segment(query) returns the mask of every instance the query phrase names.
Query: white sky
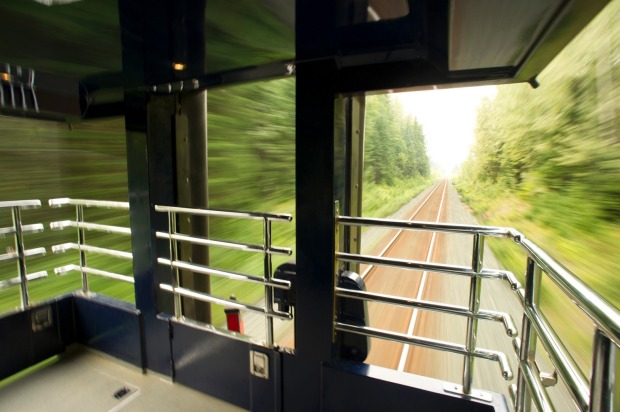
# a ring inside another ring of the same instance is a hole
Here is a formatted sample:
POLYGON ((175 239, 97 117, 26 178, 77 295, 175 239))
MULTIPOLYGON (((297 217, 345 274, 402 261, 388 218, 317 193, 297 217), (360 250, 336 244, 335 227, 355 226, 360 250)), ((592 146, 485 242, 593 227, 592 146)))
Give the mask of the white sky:
POLYGON ((427 150, 432 163, 441 167, 441 172, 448 175, 467 158, 470 146, 474 143, 474 130, 476 121, 477 109, 483 97, 495 98, 497 91, 497 86, 481 86, 464 88, 434 90, 394 94, 403 104, 404 110, 415 116, 422 125, 426 140, 427 150))

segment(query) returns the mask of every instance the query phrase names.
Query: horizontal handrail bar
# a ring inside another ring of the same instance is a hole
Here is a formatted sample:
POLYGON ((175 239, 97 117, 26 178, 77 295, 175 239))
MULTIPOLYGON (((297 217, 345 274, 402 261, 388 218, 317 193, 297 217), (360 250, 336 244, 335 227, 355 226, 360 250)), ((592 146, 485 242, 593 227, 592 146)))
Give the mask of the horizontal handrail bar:
MULTIPOLYGON (((22 233, 38 233, 43 231, 44 229, 44 225, 42 224, 31 224, 27 225, 22 225, 22 233)), ((3 237, 7 235, 14 234, 15 232, 15 227, 7 227, 3 228, 0 228, 0 237, 3 237)))
POLYGON ((182 287, 173 287, 172 285, 160 283, 160 289, 176 294, 187 297, 232 308, 243 310, 243 309, 262 314, 266 316, 286 320, 292 319, 292 315, 288 313, 274 311, 270 312, 266 308, 242 303, 238 301, 219 298, 209 294, 196 292, 182 287))
POLYGON ((72 264, 64 266, 57 268, 55 268, 54 271, 57 275, 65 274, 72 271, 81 272, 118 280, 130 283, 135 283, 134 277, 119 274, 85 266, 80 267, 79 265, 72 264))
POLYGON ((505 354, 500 352, 478 348, 471 352, 467 351, 464 345, 457 344, 424 337, 413 336, 406 334, 365 326, 359 326, 339 322, 335 322, 335 329, 340 331, 354 333, 370 337, 390 340, 401 343, 414 345, 431 349, 441 350, 467 356, 473 356, 498 362, 504 379, 511 381, 513 374, 505 354))
POLYGON ((291 290, 291 285, 290 281, 274 279, 268 281, 261 277, 216 269, 202 265, 192 264, 182 261, 171 261, 165 258, 158 258, 158 263, 168 266, 183 270, 188 270, 194 272, 208 275, 212 275, 225 278, 252 283, 261 284, 265 286, 269 286, 275 288, 287 290, 291 290))
MULTIPOLYGON (((21 282, 21 278, 19 277, 15 277, 7 280, 1 281, 0 282, 0 289, 3 289, 20 284, 21 282)), ((26 277, 28 281, 37 280, 35 279, 44 278, 48 276, 48 275, 47 271, 40 271, 38 272, 32 273, 27 275, 26 277)))
POLYGON ((418 261, 414 261, 402 259, 377 257, 370 255, 355 254, 342 252, 336 252, 336 258, 343 261, 384 266, 398 267, 404 269, 443 273, 469 277, 478 276, 482 278, 497 279, 507 280, 507 275, 506 271, 484 269, 476 274, 470 267, 435 263, 429 263, 418 261))
POLYGON ((26 209, 37 208, 41 206, 41 204, 40 200, 33 199, 33 200, 6 201, 4 201, 0 202, 0 208, 18 207, 22 209, 26 209))
POLYGON ((70 243, 66 243, 52 246, 52 252, 57 253, 61 253, 65 252, 69 250, 79 250, 101 254, 130 260, 134 258, 131 252, 120 251, 116 250, 92 246, 84 244, 85 245, 80 245, 76 243, 70 243))
MULTIPOLYGON (((38 248, 24 250, 24 256, 28 257, 33 256, 39 256, 44 255, 46 254, 46 250, 43 246, 38 248)), ((18 257, 18 253, 16 252, 9 252, 4 254, 0 255, 0 261, 10 260, 13 259, 17 259, 18 257)))
POLYGON ((391 219, 369 218, 342 216, 337 216, 337 223, 349 226, 367 226, 411 230, 422 230, 439 232, 468 234, 472 235, 477 234, 493 237, 513 237, 513 230, 509 228, 485 226, 468 225, 413 221, 391 219))
POLYGON ((539 247, 530 240, 521 237, 518 242, 524 249, 541 268, 576 304, 596 325, 600 329, 604 332, 607 337, 620 347, 620 312, 607 301, 569 271, 551 257, 539 247))
POLYGON ((55 199, 49 199, 48 203, 50 207, 59 207, 67 205, 83 206, 88 207, 98 207, 111 209, 115 209, 130 210, 129 202, 108 201, 94 200, 83 199, 61 198, 57 198, 55 199))
POLYGON ((206 216, 210 216, 258 220, 268 219, 274 221, 279 221, 288 222, 292 221, 292 215, 288 214, 265 213, 259 212, 236 211, 217 209, 202 209, 190 208, 171 206, 155 205, 155 210, 159 212, 170 212, 180 214, 188 214, 206 216))
POLYGON ((289 248, 271 247, 266 251, 262 245, 238 242, 234 242, 214 240, 181 234, 170 234, 166 232, 157 231, 156 234, 157 238, 184 242, 206 246, 212 246, 230 249, 250 252, 274 254, 290 256, 293 250, 289 248))
POLYGON ((537 335, 548 354, 549 358, 556 369, 565 382, 571 394, 582 410, 587 410, 589 402, 589 385, 586 378, 555 332, 550 326, 538 309, 534 308, 526 307, 525 311, 536 331, 537 335))
POLYGON ((338 297, 350 298, 367 301, 371 301, 400 306, 404 307, 417 308, 438 312, 500 322, 504 325, 505 330, 508 336, 513 337, 517 336, 518 331, 511 316, 506 313, 487 310, 481 310, 475 315, 465 306, 452 305, 395 296, 371 292, 361 291, 336 287, 335 290, 338 297))
POLYGON ((62 230, 68 227, 82 228, 84 229, 102 232, 111 233, 130 235, 132 229, 124 227, 108 225, 91 223, 83 222, 78 222, 71 220, 66 220, 64 221, 50 222, 50 228, 54 230, 62 230))

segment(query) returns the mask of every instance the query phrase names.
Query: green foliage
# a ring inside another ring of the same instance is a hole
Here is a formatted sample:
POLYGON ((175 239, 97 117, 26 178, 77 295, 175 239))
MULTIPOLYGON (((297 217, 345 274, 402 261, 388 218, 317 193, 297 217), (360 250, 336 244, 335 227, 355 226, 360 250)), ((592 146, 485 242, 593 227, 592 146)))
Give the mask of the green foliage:
MULTIPOLYGON (((457 182, 457 188, 464 199, 486 224, 515 227, 537 243, 615 306, 620 306, 620 260, 616 252, 620 246, 620 101, 617 97, 620 90, 620 66, 617 59, 620 52, 620 1, 611 3, 549 66, 540 77, 541 88, 533 90, 526 85, 502 86, 494 101, 485 101, 478 113, 475 144, 457 182)), ((581 350, 589 344, 587 334, 574 334, 576 319, 565 304, 560 304, 558 296, 548 289, 541 297, 548 316, 564 333, 578 360, 587 371, 590 354, 581 350)), ((519 275, 523 273, 523 255, 519 250, 491 242, 491 246, 506 268, 519 275)), ((579 321, 577 328, 590 328, 589 321, 579 321)))
POLYGON ((209 149, 209 186, 211 207, 242 209, 267 207, 271 209, 294 198, 295 86, 294 79, 284 79, 276 81, 256 83, 214 90, 208 94, 209 149))
POLYGON ((398 100, 391 99, 389 95, 370 96, 366 98, 365 151, 365 163, 364 180, 378 185, 395 185, 398 180, 405 180, 418 177, 427 178, 430 173, 430 165, 426 149, 425 137, 421 126, 414 117, 405 114, 398 100))
MULTIPOLYGON (((526 85, 501 87, 493 103, 487 100, 479 110, 476 131, 476 143, 471 153, 465 179, 471 187, 476 182, 490 183, 517 193, 542 210, 566 206, 568 210, 587 209, 584 213, 569 213, 567 223, 584 231, 596 231, 603 224, 620 224, 620 204, 616 200, 620 195, 620 137, 620 103, 618 99, 620 68, 615 60, 620 50, 620 30, 616 23, 620 17, 620 5, 614 1, 594 23, 567 48, 558 57, 540 77, 541 85, 540 90, 532 90, 526 85), (584 214, 590 217, 584 220, 584 214)), ((553 225, 554 216, 544 212, 534 214, 541 224, 553 225)))
MULTIPOLYGON (((295 87, 294 78, 216 89, 208 93, 208 155, 210 207, 228 209, 295 213, 295 87)), ((12 184, 0 186, 0 200, 37 198, 43 201, 56 197, 68 197, 127 201, 127 186, 124 125, 121 119, 78 124, 72 130, 62 124, 1 117, 0 122, 0 143, 3 155, 0 172, 12 184)), ((368 98, 366 137, 366 161, 371 179, 364 182, 364 209, 366 215, 385 216, 395 211, 427 186, 430 169, 421 125, 412 117, 404 115, 401 107, 388 95, 368 98)), ((214 239, 263 244, 262 223, 210 218, 210 234, 214 239)), ((210 266, 221 269, 262 276, 264 263, 262 255, 223 250, 213 247, 210 251, 210 266)), ((33 281, 30 285, 32 301, 42 300, 81 288, 80 274, 57 276, 51 274, 47 280, 33 281)), ((255 303, 265 294, 261 285, 245 284, 211 277, 211 290, 214 295, 226 298, 233 292, 240 301, 255 303)), ((91 290, 133 302, 133 286, 89 275, 91 290)), ((50 253, 45 257, 29 259, 29 271, 46 270, 78 261, 77 253, 54 255, 50 253)), ((54 232, 49 230, 27 238, 28 248, 75 241, 75 231, 54 232)), ((28 223, 73 219, 73 208, 54 209, 44 208, 23 214, 28 223)), ((295 248, 295 224, 273 223, 273 241, 275 245, 295 248)), ((89 264, 102 269, 131 275, 131 263, 89 255, 89 264)), ((129 240, 119 243, 118 236, 87 234, 87 241, 98 246, 130 250, 129 240)), ((87 220, 128 226, 128 219, 109 212, 87 209, 87 220)), ((19 305, 18 287, 0 291, 0 312, 19 305)), ((0 268, 3 280, 16 275, 13 262, 0 268)), ((213 324, 221 324, 225 318, 222 308, 213 306, 213 324)), ((290 258, 274 257, 274 267, 290 258)), ((6 216, 3 225, 11 224, 6 216)))

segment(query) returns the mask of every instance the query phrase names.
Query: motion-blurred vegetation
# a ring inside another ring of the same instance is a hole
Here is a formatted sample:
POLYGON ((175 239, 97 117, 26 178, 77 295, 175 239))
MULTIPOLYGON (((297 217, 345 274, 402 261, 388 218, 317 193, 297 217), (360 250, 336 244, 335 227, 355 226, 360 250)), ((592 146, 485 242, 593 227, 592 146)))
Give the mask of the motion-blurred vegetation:
MULTIPOLYGON (((227 209, 295 213, 295 83, 293 78, 217 89, 208 92, 208 139, 209 197, 210 207, 227 209)), ((73 219, 74 208, 52 209, 45 205, 48 198, 63 197, 126 201, 128 197, 124 129, 123 119, 117 119, 73 125, 0 117, 0 172, 5 182, 0 187, 0 200, 40 199, 44 206, 37 210, 24 212, 25 224, 43 222, 47 228, 49 221, 73 219)), ((385 216, 392 213, 423 189, 429 180, 429 165, 422 128, 412 117, 404 114, 398 102, 385 95, 369 97, 367 103, 365 192, 363 209, 366 216, 385 216)), ((77 254, 55 255, 50 253, 50 245, 76 241, 75 229, 59 233, 46 229, 45 233, 26 236, 27 247, 47 246, 48 256, 28 260, 28 271, 49 270, 49 279, 30 282, 33 302, 81 288, 79 273, 53 276, 52 268, 78 261, 77 254)), ((262 226, 228 219, 211 219, 210 230, 212 238, 262 243, 262 226)), ((211 266, 249 274, 262 275, 263 263, 260 256, 210 248, 211 266)), ((233 292, 240 301, 255 303, 263 297, 263 288, 212 277, 212 294, 226 298, 233 292)), ((91 290, 130 301, 134 299, 132 285, 89 275, 91 290)), ((274 224, 274 244, 295 248, 295 228, 294 224, 274 224)), ((86 219, 128 226, 128 218, 115 213, 86 209, 86 219)), ((88 257, 102 269, 132 275, 131 265, 108 258, 88 257)), ((0 312, 19 306, 18 286, 0 291, 0 312)), ((113 235, 93 236, 88 231, 86 240, 102 247, 119 247, 119 238, 113 235)), ((15 262, 6 262, 0 273, 0 281, 16 276, 15 262)), ((213 312, 213 323, 218 324, 224 321, 223 310, 216 308, 213 312)), ((274 258, 274 267, 288 259, 274 258)), ((7 210, 3 227, 11 224, 7 210)), ((121 249, 130 250, 129 242, 124 242, 121 249)), ((12 239, 6 238, 7 247, 11 247, 12 239)))
MULTIPOLYGON (((47 199, 66 197, 104 200, 127 201, 127 186, 124 125, 122 120, 117 119, 71 125, 45 121, 37 121, 0 116, 0 175, 2 179, 0 186, 0 201, 39 199, 43 206, 39 209, 22 211, 23 224, 43 223, 46 227, 43 233, 25 235, 25 248, 46 247, 47 256, 27 258, 28 273, 47 270, 50 277, 28 283, 31 301, 38 301, 81 288, 80 274, 75 273, 59 276, 54 275, 53 268, 69 264, 77 264, 79 260, 77 253, 54 255, 51 251, 51 245, 77 241, 76 230, 53 231, 49 230, 49 222, 75 219, 75 208, 69 206, 57 209, 47 207, 47 199)), ((112 295, 128 301, 134 301, 133 285, 91 276, 90 286, 93 291, 112 295)), ((85 209, 86 220, 128 227, 128 216, 117 211, 85 209)), ((88 232, 86 241, 96 246, 130 250, 130 242, 128 238, 100 235, 88 232)), ((128 262, 112 258, 102 260, 90 255, 90 264, 111 271, 131 275, 131 266, 128 262)), ((0 313, 19 306, 19 287, 0 290, 0 313)), ((0 261, 0 281, 17 276, 15 260, 0 261)), ((2 253, 14 249, 13 236, 7 236, 0 239, 2 253)), ((0 210, 0 227, 11 226, 10 209, 0 210)))
POLYGON ((412 116, 404 112, 400 102, 386 94, 366 97, 366 104, 364 160, 363 203, 363 216, 385 217, 392 213, 414 197, 430 184, 431 173, 425 138, 421 124, 412 116))
MULTIPOLYGON (((485 101, 478 112, 475 144, 457 182, 460 193, 484 223, 515 227, 545 248, 553 256, 616 306, 620 306, 620 259, 617 252, 620 247, 620 126, 620 25, 620 1, 611 3, 548 67, 540 76, 541 87, 535 91, 527 85, 500 86, 496 99, 485 101)), ((503 248, 497 242, 494 249, 506 267, 518 274, 523 274, 524 260, 515 256, 516 250, 503 248)), ((558 303, 550 310, 559 318, 568 318, 567 312, 558 303)), ((573 322, 565 322, 568 333, 578 339, 573 322)), ((587 334, 580 334, 586 341, 592 338, 587 334)), ((548 301, 556 298, 542 296, 548 301)))

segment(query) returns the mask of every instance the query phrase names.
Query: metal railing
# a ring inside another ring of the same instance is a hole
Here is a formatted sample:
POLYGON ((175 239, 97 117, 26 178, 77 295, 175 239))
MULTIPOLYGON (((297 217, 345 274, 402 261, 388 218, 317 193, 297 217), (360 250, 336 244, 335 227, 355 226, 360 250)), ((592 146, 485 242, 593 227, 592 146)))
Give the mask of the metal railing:
POLYGON ((41 224, 22 225, 21 210, 26 209, 39 208, 42 203, 38 200, 24 200, 20 201, 6 201, 0 202, 0 209, 11 209, 12 226, 0 228, 0 237, 4 237, 8 235, 13 235, 15 245, 14 250, 8 252, 0 255, 0 261, 12 260, 16 260, 17 264, 17 277, 6 280, 0 282, 0 289, 2 289, 19 284, 21 291, 21 305, 22 309, 26 308, 30 305, 28 287, 28 282, 36 279, 43 278, 48 276, 47 271, 41 271, 29 274, 27 273, 26 257, 45 255, 47 250, 43 247, 31 249, 25 249, 23 235, 26 233, 35 233, 42 232, 45 227, 41 224))
POLYGON ((86 231, 91 231, 131 236, 131 229, 126 227, 87 222, 84 217, 84 208, 99 208, 123 210, 129 210, 129 202, 122 202, 76 199, 65 198, 49 199, 49 207, 75 206, 76 214, 75 220, 67 220, 51 222, 49 227, 54 230, 63 230, 67 228, 77 228, 77 242, 70 242, 52 246, 52 252, 57 253, 63 253, 70 250, 77 250, 79 254, 79 264, 71 264, 56 268, 54 272, 59 275, 74 271, 80 272, 82 277, 82 292, 89 293, 88 274, 104 277, 134 284, 134 277, 99 269, 89 266, 87 262, 87 252, 128 260, 132 260, 132 253, 108 248, 99 247, 87 244, 86 239, 86 231))
POLYGON ((473 361, 475 357, 496 360, 499 364, 505 379, 513 377, 505 354, 476 347, 477 319, 484 319, 503 322, 507 336, 513 337, 513 345, 519 364, 517 385, 510 385, 516 411, 529 410, 532 402, 539 411, 554 411, 546 387, 556 383, 546 375, 540 372, 535 362, 537 338, 539 339, 561 379, 565 382, 578 407, 585 411, 612 411, 615 358, 620 342, 620 312, 519 232, 506 228, 336 216, 336 225, 365 226, 466 234, 473 236, 472 263, 470 267, 386 258, 336 251, 336 260, 417 270, 470 277, 469 307, 463 307, 368 292, 354 291, 335 287, 336 297, 359 299, 468 317, 466 344, 464 345, 368 327, 358 326, 335 321, 334 326, 335 331, 349 332, 464 355, 462 394, 471 395, 473 361), (541 281, 544 273, 595 323, 592 376, 589 382, 538 307, 541 281), (524 289, 510 271, 484 269, 482 256, 485 237, 509 238, 516 242, 527 253, 527 269, 524 289), (523 306, 523 324, 521 340, 517 336, 517 330, 508 314, 479 309, 481 279, 500 279, 508 282, 523 306))
POLYGON ((274 345, 273 318, 288 320, 292 319, 292 313, 276 311, 273 306, 273 288, 290 290, 291 286, 290 282, 273 278, 272 255, 281 255, 290 256, 293 251, 289 248, 276 247, 272 245, 272 221, 291 222, 293 216, 286 214, 260 213, 207 209, 202 209, 155 205, 155 211, 168 213, 168 232, 156 232, 157 238, 169 240, 169 257, 159 257, 157 262, 170 267, 171 275, 171 284, 160 284, 161 289, 174 294, 174 315, 176 319, 183 320, 183 314, 181 297, 186 297, 231 308, 255 312, 265 316, 266 336, 266 343, 269 347, 274 345), (188 215, 263 221, 263 244, 255 244, 218 240, 201 237, 185 235, 177 232, 177 215, 188 215), (246 252, 260 253, 264 255, 263 273, 262 277, 218 269, 208 266, 195 264, 179 260, 178 245, 181 242, 208 247, 215 247, 246 252), (182 287, 180 283, 180 270, 187 270, 196 273, 263 285, 264 289, 264 306, 244 303, 236 300, 220 298, 205 292, 195 291, 182 287))

